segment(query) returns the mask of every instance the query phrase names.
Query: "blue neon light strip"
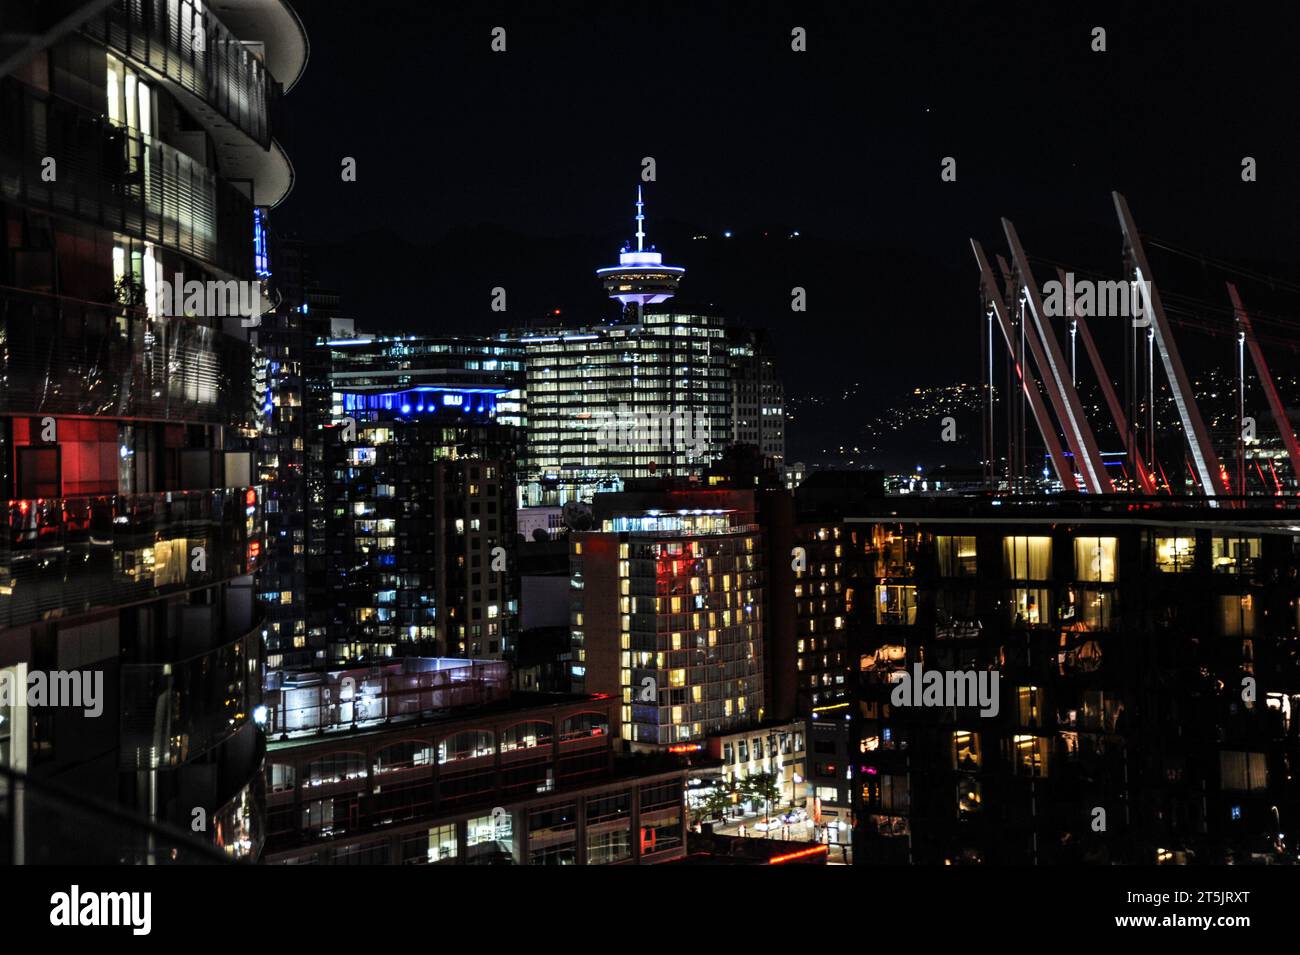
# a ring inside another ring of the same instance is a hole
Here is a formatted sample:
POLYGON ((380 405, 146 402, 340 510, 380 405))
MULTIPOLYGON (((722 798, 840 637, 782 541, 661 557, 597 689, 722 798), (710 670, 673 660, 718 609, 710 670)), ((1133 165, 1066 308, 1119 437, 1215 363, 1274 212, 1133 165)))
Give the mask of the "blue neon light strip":
POLYGON ((460 413, 495 417, 498 397, 511 389, 501 388, 449 388, 433 386, 421 386, 401 391, 378 393, 362 393, 346 392, 342 394, 344 412, 392 412, 400 416, 425 415, 456 411, 460 413))
POLYGON ((254 244, 255 274, 260 278, 266 278, 271 276, 265 216, 263 210, 259 207, 254 207, 254 244))

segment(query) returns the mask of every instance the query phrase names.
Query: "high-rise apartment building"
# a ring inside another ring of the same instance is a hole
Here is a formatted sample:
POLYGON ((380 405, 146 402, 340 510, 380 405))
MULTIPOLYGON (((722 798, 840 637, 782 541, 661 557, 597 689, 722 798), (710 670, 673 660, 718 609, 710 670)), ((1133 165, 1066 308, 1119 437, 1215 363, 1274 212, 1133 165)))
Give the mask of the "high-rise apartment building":
POLYGON ((308 633, 331 663, 411 655, 499 658, 511 652, 518 627, 518 569, 515 557, 517 477, 523 407, 519 349, 491 339, 354 336, 329 340, 331 405, 321 468, 323 538, 317 586, 325 634, 308 633))
POLYGON ((272 242, 277 267, 271 284, 279 300, 276 309, 263 316, 255 334, 267 387, 258 439, 259 483, 263 485, 266 523, 266 551, 255 581, 264 616, 265 646, 268 666, 309 665, 316 659, 309 641, 310 607, 321 602, 310 593, 311 528, 321 522, 320 497, 311 493, 313 475, 319 471, 323 452, 324 424, 329 420, 328 351, 325 345, 337 312, 338 294, 314 284, 307 247, 300 240, 286 239, 272 242))
POLYGON ((518 622, 517 571, 514 560, 515 491, 511 465, 517 452, 517 430, 494 422, 489 406, 495 394, 428 388, 396 393, 342 393, 345 421, 328 429, 324 465, 328 620, 328 657, 337 662, 408 655, 499 657, 510 650, 518 622))
POLYGON ((764 595, 762 537, 754 519, 755 505, 753 492, 666 487, 598 496, 594 513, 600 530, 571 534, 573 673, 575 687, 622 699, 622 734, 636 749, 702 741, 712 735, 764 719, 764 595))
POLYGON ((871 534, 876 578, 865 627, 856 631, 852 753, 837 769, 854 787, 855 861, 870 863, 1259 863, 1287 859, 1298 801, 1292 769, 1300 755, 1300 688, 1296 667, 1300 565, 1294 523, 1270 506, 1223 509, 1182 501, 1092 499, 1027 502, 893 498, 846 522, 871 534))
MULTIPOLYGON (((289 192, 293 172, 272 128, 284 84, 293 85, 306 64, 307 37, 287 3, 269 0, 216 9, 189 1, 6 5, 5 36, 24 35, 25 43, 0 45, 0 216, 8 252, 0 261, 0 316, 5 344, 0 389, 0 485, 9 504, 10 531, 0 546, 0 671, 9 691, 0 714, 0 764, 188 830, 201 809, 210 839, 231 856, 255 857, 261 848, 260 781, 264 740, 256 724, 263 636, 252 579, 262 554, 261 509, 253 447, 257 431, 254 354, 249 338, 271 265, 266 254, 267 212, 289 192), (52 678, 83 688, 83 706, 23 705, 12 692, 52 678)), ((30 860, 48 859, 50 816, 8 802, 7 816, 23 832, 16 851, 30 860)), ((161 842, 113 845, 117 861, 163 861, 161 842)))

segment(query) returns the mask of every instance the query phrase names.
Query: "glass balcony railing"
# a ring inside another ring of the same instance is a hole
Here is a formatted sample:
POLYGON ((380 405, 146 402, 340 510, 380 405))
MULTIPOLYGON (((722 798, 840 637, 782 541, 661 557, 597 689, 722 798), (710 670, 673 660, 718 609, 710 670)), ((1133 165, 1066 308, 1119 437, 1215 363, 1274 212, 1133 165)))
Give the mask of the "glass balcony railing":
POLYGON ((261 553, 260 510, 254 488, 227 488, 210 490, 7 501, 7 526, 0 541, 0 627, 18 626, 56 613, 69 614, 142 600, 213 583, 252 572, 261 553))
POLYGON ((105 865, 220 864, 230 861, 219 850, 182 832, 149 822, 119 807, 103 804, 0 766, 0 865, 33 865, 50 864, 105 865))
POLYGON ((197 0, 119 0, 83 27, 87 35, 106 44, 111 51, 164 77, 200 100, 265 149, 270 147, 272 124, 282 93, 280 83, 273 78, 261 59, 197 0))
POLYGON ((246 342, 186 318, 147 318, 142 311, 0 287, 0 412, 28 414, 107 415, 233 426, 250 424, 255 416, 251 348, 246 342))
POLYGON ((188 155, 152 137, 112 123, 103 116, 9 78, 0 81, 0 127, 6 132, 0 139, 0 198, 75 218, 148 240, 195 258, 237 278, 251 279, 252 259, 249 250, 254 222, 252 202, 240 191, 188 155), (55 181, 44 180, 45 156, 57 160, 55 181))
POLYGON ((261 698, 260 628, 229 643, 181 661, 151 664, 123 664, 121 672, 121 764, 123 769, 159 769, 179 766, 208 752, 248 725, 261 698))

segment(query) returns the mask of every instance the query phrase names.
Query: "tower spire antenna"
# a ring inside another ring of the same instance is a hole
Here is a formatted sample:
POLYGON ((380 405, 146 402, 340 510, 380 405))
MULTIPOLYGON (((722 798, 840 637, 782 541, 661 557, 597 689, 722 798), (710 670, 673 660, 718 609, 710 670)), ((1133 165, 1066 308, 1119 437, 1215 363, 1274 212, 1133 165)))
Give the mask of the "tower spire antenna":
POLYGON ((642 187, 638 184, 637 203, 636 201, 637 213, 635 218, 637 222, 637 251, 643 251, 644 231, 643 225, 644 219, 642 193, 642 187))

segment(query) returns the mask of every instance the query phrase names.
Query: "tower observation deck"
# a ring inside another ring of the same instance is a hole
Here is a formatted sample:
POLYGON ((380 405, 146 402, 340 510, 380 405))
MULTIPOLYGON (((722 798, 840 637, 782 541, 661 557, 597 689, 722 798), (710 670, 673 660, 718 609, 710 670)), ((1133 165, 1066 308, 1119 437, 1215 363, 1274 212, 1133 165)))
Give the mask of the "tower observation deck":
POLYGON ((663 302, 674 295, 685 271, 683 267, 664 265, 662 255, 652 247, 645 249, 644 215, 641 188, 638 186, 637 215, 636 250, 626 247, 620 253, 618 265, 597 269, 596 274, 600 278, 610 297, 621 302, 624 307, 636 305, 638 313, 644 305, 663 302))

